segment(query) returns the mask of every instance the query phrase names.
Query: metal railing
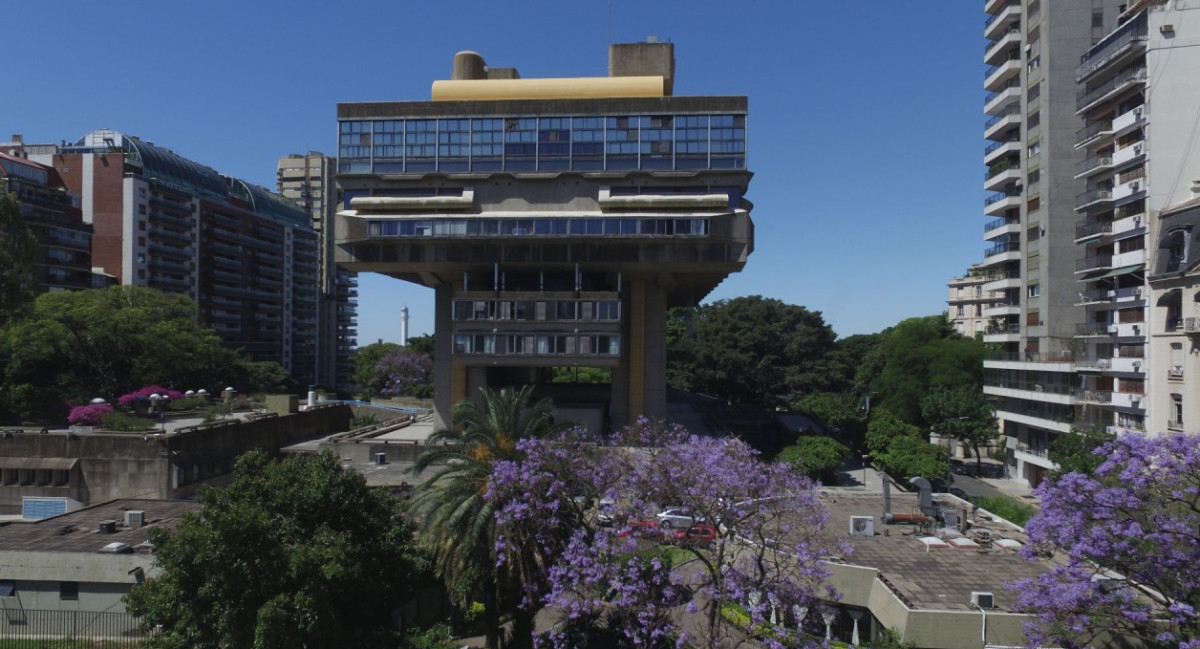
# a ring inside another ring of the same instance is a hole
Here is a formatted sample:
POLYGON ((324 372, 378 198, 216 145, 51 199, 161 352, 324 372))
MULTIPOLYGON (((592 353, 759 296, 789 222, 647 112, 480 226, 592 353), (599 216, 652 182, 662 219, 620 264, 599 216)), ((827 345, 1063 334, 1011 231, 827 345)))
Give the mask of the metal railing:
POLYGON ((1097 155, 1084 160, 1080 162, 1075 166, 1074 175, 1078 175, 1083 174, 1095 169, 1112 165, 1112 157, 1108 155, 1097 155))
POLYGON ((1106 121, 1096 122, 1076 132, 1076 136, 1075 145, 1078 146, 1095 137, 1101 134, 1112 130, 1112 120, 1104 120, 1106 121))
POLYGON ((984 254, 984 258, 991 256, 1011 252, 1015 252, 1020 250, 1020 246, 1019 242, 1014 241, 1012 242, 1005 242, 999 243, 989 248, 985 249, 984 254))
POLYGON ((1010 110, 998 115, 994 116, 985 122, 984 129, 985 131, 1000 121, 1009 117, 1020 114, 1020 110, 1010 110))
POLYGON ((1046 352, 1015 352, 993 351, 985 354, 985 359, 990 360, 1031 362, 1036 363, 1073 363, 1073 353, 1068 351, 1046 352))
POLYGON ((1009 323, 1011 324, 997 325, 989 325, 986 329, 985 333, 988 335, 1015 334, 1020 334, 1020 325, 1017 323, 1009 323))
POLYGON ((47 646, 64 649, 93 649, 98 646, 141 646, 150 634, 141 630, 140 620, 129 613, 107 612, 62 611, 10 608, 0 618, 0 636, 5 647, 34 649, 47 646))
POLYGON ((1077 260, 1075 268, 1076 272, 1101 269, 1111 268, 1113 264, 1113 255, 1095 255, 1077 260))
POLYGON ((1110 323, 1079 323, 1075 325, 1075 329, 1076 335, 1109 335, 1110 323))
POLYGON ((997 91, 987 93, 984 98, 984 103, 985 107, 1003 93, 1013 89, 1020 87, 1019 77, 1018 79, 1008 81, 997 91))
POLYGON ((990 221, 984 224, 984 233, 1004 227, 1008 224, 1008 223, 1006 218, 1001 217, 990 221))
POLYGON ((1096 202, 1112 200, 1112 191, 1108 189, 1095 189, 1076 196, 1076 200, 1075 209, 1079 209, 1096 202))
POLYGON ((1076 71, 1076 82, 1080 81, 1089 74, 1105 64, 1109 60, 1136 41, 1146 40, 1148 33, 1148 21, 1146 12, 1142 12, 1132 20, 1127 22, 1093 46, 1081 56, 1081 62, 1076 71))
POLYGON ((1146 77, 1146 71, 1144 67, 1126 72, 1103 84, 1091 90, 1080 91, 1077 95, 1077 111, 1081 110, 1102 97, 1129 83, 1137 81, 1144 81, 1146 77))
POLYGON ((985 198, 985 207, 989 206, 999 201, 1009 198, 1018 197, 1021 195, 1019 190, 1015 190, 1013 191, 1003 191, 994 193, 985 198))
POLYGON ((1077 224, 1075 238, 1080 239, 1091 236, 1108 234, 1112 233, 1112 222, 1089 222, 1085 220, 1077 224))

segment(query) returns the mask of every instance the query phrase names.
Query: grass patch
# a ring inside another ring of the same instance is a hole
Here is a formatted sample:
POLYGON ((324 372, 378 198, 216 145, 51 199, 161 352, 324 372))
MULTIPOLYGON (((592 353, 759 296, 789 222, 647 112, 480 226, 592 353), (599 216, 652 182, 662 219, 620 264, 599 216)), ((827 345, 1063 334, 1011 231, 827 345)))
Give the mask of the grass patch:
POLYGON ((142 432, 152 430, 156 427, 156 421, 119 411, 114 411, 103 416, 99 428, 103 430, 125 432, 142 432))
POLYGON ((1022 527, 1036 514, 1036 510, 1028 505, 1019 502, 1011 498, 1005 497, 980 498, 979 504, 981 508, 985 509, 999 517, 1007 520, 1022 527))

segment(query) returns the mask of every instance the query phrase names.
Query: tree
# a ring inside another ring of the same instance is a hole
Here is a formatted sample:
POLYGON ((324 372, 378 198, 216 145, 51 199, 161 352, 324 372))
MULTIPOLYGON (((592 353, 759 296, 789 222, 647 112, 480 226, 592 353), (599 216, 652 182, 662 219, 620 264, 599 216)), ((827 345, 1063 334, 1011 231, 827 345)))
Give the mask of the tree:
POLYGON ((379 341, 356 349, 353 359, 354 365, 354 371, 353 375, 355 383, 359 390, 369 394, 372 390, 371 383, 375 376, 375 370, 380 360, 388 353, 402 346, 395 343, 379 341))
POLYGON ((176 531, 160 525, 150 530, 160 574, 133 588, 125 600, 131 613, 141 617, 144 629, 162 628, 145 642, 150 649, 217 649, 227 647, 286 648, 295 647, 395 647, 391 615, 406 599, 424 564, 412 545, 412 528, 399 513, 397 503, 385 490, 369 490, 360 474, 342 468, 335 455, 292 456, 281 462, 271 462, 264 453, 245 454, 236 465, 233 482, 225 489, 204 489, 199 493, 200 512, 185 515, 176 531))
POLYGON ((461 605, 469 604, 477 594, 484 599, 487 646, 491 649, 499 647, 501 611, 516 611, 515 634, 529 643, 532 637, 532 616, 519 609, 523 585, 520 571, 497 565, 495 512, 493 503, 484 497, 490 486, 495 464, 514 455, 518 440, 546 436, 562 427, 556 420, 553 403, 545 399, 531 404, 532 385, 520 389, 504 388, 499 391, 481 387, 479 403, 464 399, 455 405, 452 412, 453 428, 436 430, 426 441, 425 450, 415 463, 414 471, 419 473, 432 469, 432 474, 415 487, 409 501, 409 510, 420 523, 420 542, 430 555, 435 573, 444 583, 452 599, 461 605))
POLYGON ((885 337, 878 349, 878 358, 872 353, 865 362, 877 366, 879 360, 883 361, 882 367, 870 383, 870 390, 881 395, 880 405, 906 421, 925 429, 932 423, 924 419, 920 408, 921 400, 932 390, 939 387, 980 386, 982 379, 983 342, 957 335, 945 315, 906 319, 896 325, 885 337))
POLYGON ((830 356, 833 385, 833 389, 840 392, 855 391, 862 394, 863 390, 855 390, 855 381, 858 370, 866 359, 885 337, 881 333, 873 334, 858 334, 838 339, 830 356))
POLYGON ((982 466, 980 445, 989 443, 996 438, 998 431, 994 408, 978 386, 963 385, 950 389, 943 387, 936 388, 922 399, 921 408, 924 419, 932 423, 935 428, 941 428, 942 435, 970 444, 974 450, 977 461, 976 475, 982 474, 982 466))
POLYGON ((864 444, 867 421, 862 402, 857 396, 848 393, 820 392, 807 394, 800 402, 799 406, 802 411, 818 418, 823 424, 835 428, 838 434, 845 442, 860 448, 864 444))
POLYGON ((794 470, 814 480, 827 484, 836 483, 836 475, 842 464, 845 457, 850 453, 850 449, 830 438, 817 436, 800 437, 794 445, 786 447, 777 455, 776 460, 790 464, 794 470))
POLYGON ((432 395, 431 375, 432 369, 432 358, 426 354, 414 351, 406 347, 398 346, 387 351, 377 362, 370 383, 371 391, 392 397, 405 396, 427 397, 432 395))
POLYGON ((250 394, 260 393, 275 394, 287 394, 294 393, 300 390, 302 386, 278 363, 273 361, 243 362, 244 374, 243 393, 250 394))
POLYGON ((22 207, 15 194, 0 190, 0 327, 24 312, 33 301, 35 292, 34 275, 37 241, 22 215, 22 207))
POLYGON ((687 612, 700 618, 698 646, 714 647, 729 639, 732 629, 722 610, 731 605, 745 607, 751 626, 789 638, 786 620, 793 605, 811 607, 821 596, 833 596, 820 586, 827 573, 821 561, 830 551, 819 535, 827 517, 812 482, 783 463, 762 463, 753 449, 740 440, 691 436, 679 426, 662 426, 640 418, 635 426, 604 441, 615 446, 590 446, 579 431, 562 439, 522 439, 513 456, 497 464, 488 499, 495 505, 501 562, 522 555, 524 564, 542 578, 530 578, 526 605, 534 609, 544 603, 560 611, 563 621, 546 639, 555 647, 668 647, 689 641, 668 609, 687 602, 687 612), (681 506, 712 524, 716 539, 710 544, 684 542, 675 564, 644 544, 652 542, 629 523, 650 519, 662 505, 681 506), (603 496, 617 525, 611 527, 592 525, 579 504, 594 496, 603 496))
POLYGON ((1026 525, 1030 540, 1024 551, 1029 558, 1051 551, 1065 553, 1068 562, 1034 579, 1019 581, 1011 586, 1018 594, 1020 606, 1036 616, 1037 624, 1031 635, 1032 644, 1083 647, 1099 634, 1129 636, 1149 647, 1192 649, 1200 646, 1200 434, 1173 433, 1151 438, 1136 434, 1124 434, 1097 448, 1097 455, 1105 458, 1092 475, 1071 473, 1045 481, 1036 492, 1042 499, 1041 511, 1026 525))
POLYGON ((1051 477, 1057 478, 1069 473, 1079 473, 1091 476, 1103 461, 1103 457, 1096 454, 1096 450, 1114 439, 1115 435, 1108 433, 1102 425, 1092 425, 1081 431, 1074 429, 1068 434, 1058 436, 1048 445, 1048 457, 1059 467, 1051 473, 1051 477))
POLYGON ((115 286, 101 289, 43 294, 36 299, 30 316, 0 331, 0 355, 10 355, 0 387, 0 405, 25 418, 47 415, 64 402, 85 403, 97 396, 110 400, 142 386, 156 384, 169 388, 218 390, 246 371, 233 351, 225 349, 216 333, 197 324, 196 304, 184 296, 162 293, 153 289, 130 286, 115 286))
POLYGON ((872 461, 878 469, 900 480, 907 480, 916 477, 923 477, 928 479, 943 478, 949 474, 950 466, 945 451, 918 437, 900 437, 894 440, 886 450, 872 455, 872 461))
POLYGON ((883 454, 898 439, 907 437, 921 439, 921 430, 913 425, 906 423, 888 410, 880 408, 875 410, 867 426, 866 443, 868 451, 873 455, 883 454))
POLYGON ((829 354, 834 348, 835 333, 823 320, 820 313, 759 296, 750 296, 715 302, 698 308, 693 323, 692 360, 673 373, 685 383, 681 387, 722 398, 736 405, 766 407, 798 402, 807 393, 831 387, 829 354))

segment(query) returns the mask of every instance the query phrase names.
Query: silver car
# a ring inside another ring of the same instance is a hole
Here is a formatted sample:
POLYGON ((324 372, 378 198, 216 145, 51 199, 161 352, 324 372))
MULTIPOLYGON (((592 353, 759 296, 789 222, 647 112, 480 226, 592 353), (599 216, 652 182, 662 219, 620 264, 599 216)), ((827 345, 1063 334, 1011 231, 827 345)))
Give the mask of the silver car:
POLYGON ((674 528, 683 529, 688 529, 698 523, 702 523, 706 522, 704 517, 693 513, 688 507, 667 507, 657 514, 656 518, 661 529, 670 529, 674 528))

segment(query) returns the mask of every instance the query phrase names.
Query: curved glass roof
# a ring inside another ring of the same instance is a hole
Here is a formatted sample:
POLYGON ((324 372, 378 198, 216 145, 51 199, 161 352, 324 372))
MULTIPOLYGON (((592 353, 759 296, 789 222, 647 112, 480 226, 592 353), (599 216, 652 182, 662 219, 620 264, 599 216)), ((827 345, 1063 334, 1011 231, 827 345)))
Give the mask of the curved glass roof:
POLYGON ((190 187, 197 191, 224 198, 228 193, 226 182, 216 171, 164 148, 145 142, 134 136, 120 134, 123 146, 128 151, 136 154, 143 166, 143 175, 190 187))
POLYGON ((310 218, 309 213, 297 204, 260 186, 238 180, 250 194, 253 207, 256 213, 267 216, 288 224, 310 227, 310 218))

